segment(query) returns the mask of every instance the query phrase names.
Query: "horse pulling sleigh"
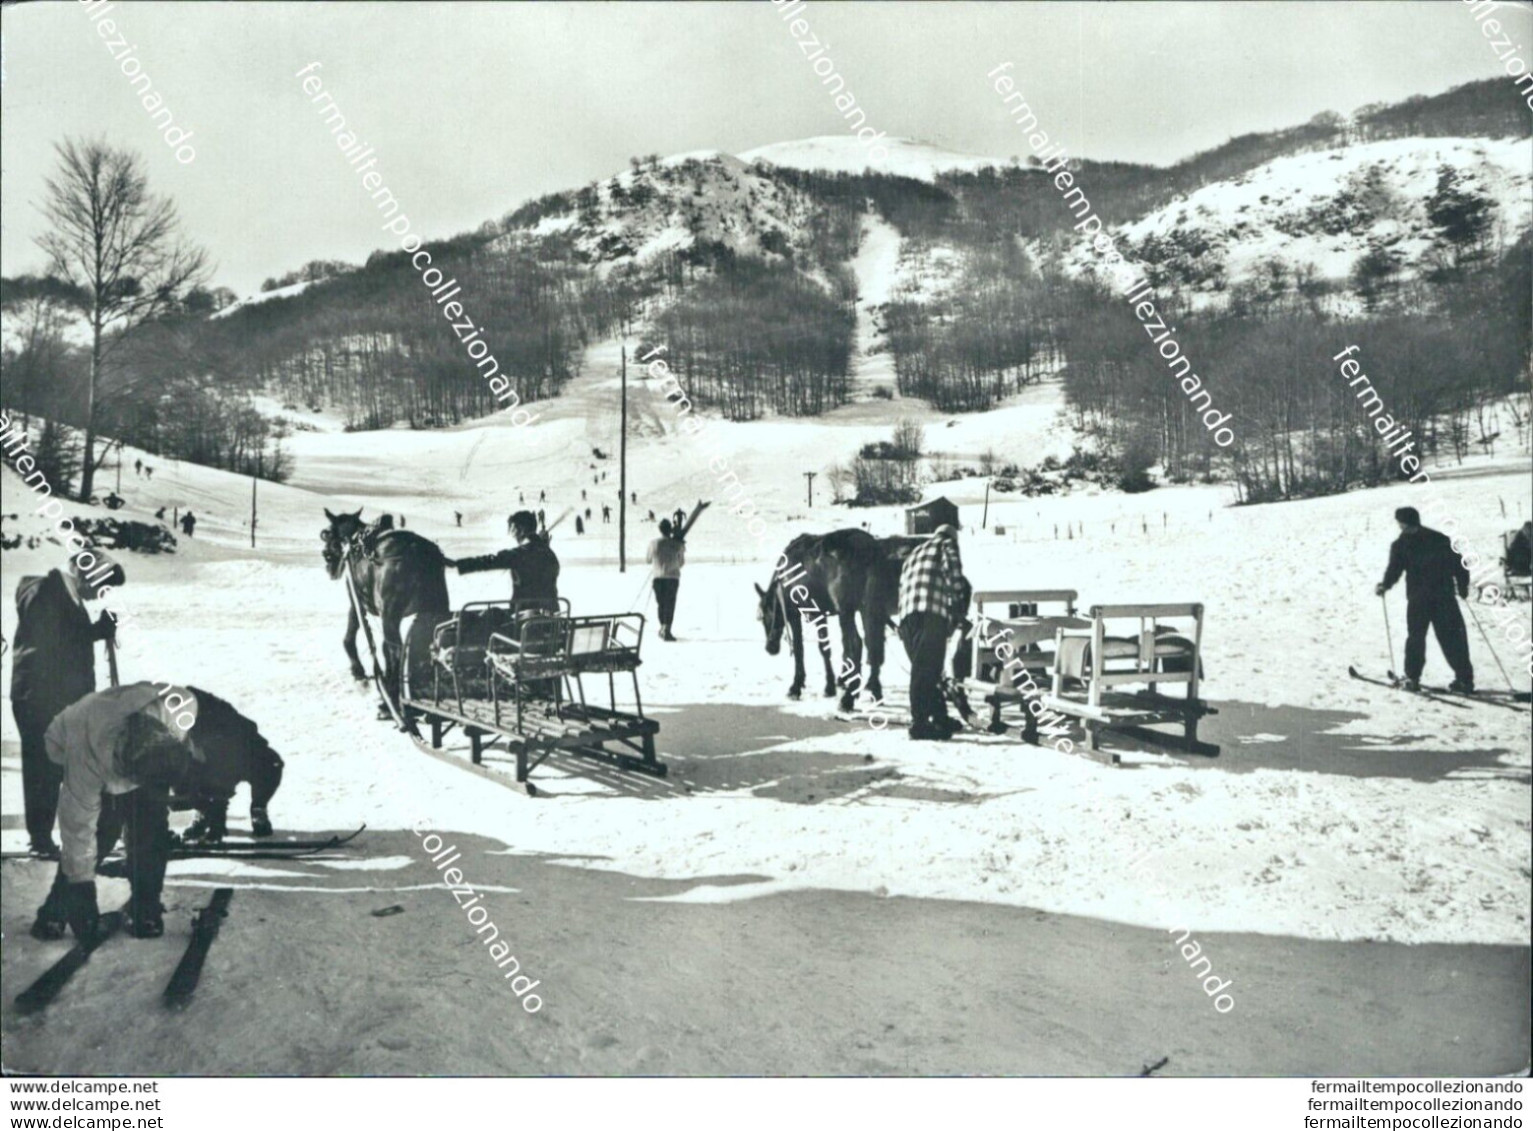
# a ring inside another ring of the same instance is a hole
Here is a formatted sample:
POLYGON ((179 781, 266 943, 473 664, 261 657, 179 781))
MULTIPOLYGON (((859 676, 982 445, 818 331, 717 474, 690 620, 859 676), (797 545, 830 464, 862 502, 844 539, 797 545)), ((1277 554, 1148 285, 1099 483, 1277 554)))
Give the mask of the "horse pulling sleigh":
POLYGON ((532 795, 531 771, 557 752, 662 777, 668 770, 654 753, 658 722, 644 715, 637 677, 646 618, 639 612, 573 616, 567 601, 477 601, 451 612, 444 573, 448 561, 434 544, 412 533, 363 523, 358 512, 338 516, 325 511, 331 525, 322 534, 330 576, 345 579, 350 605, 345 643, 355 677, 366 678, 356 653, 355 636, 360 623, 374 658, 374 680, 389 716, 427 753, 504 783, 505 776, 484 766, 486 751, 499 743, 515 758, 515 780, 532 795), (470 743, 469 762, 443 751, 444 738, 456 728, 470 743), (378 663, 367 615, 379 615, 383 623, 384 665, 378 663), (606 695, 594 701, 587 693, 586 679, 605 677, 606 695), (401 621, 412 614, 416 619, 408 637, 401 637, 401 621), (619 679, 626 675, 632 698, 619 697, 619 679))

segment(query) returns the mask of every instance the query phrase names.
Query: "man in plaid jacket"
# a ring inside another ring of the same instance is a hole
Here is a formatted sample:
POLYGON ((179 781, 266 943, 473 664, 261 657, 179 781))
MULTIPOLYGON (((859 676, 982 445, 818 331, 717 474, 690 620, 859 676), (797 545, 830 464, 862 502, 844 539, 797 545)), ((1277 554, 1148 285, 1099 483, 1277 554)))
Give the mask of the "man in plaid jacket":
POLYGON ((912 738, 946 740, 962 726, 947 713, 941 687, 946 642, 954 626, 963 618, 971 589, 962 572, 957 543, 957 528, 945 524, 907 556, 901 571, 899 588, 898 631, 908 655, 911 669, 909 695, 913 722, 908 732, 912 738))

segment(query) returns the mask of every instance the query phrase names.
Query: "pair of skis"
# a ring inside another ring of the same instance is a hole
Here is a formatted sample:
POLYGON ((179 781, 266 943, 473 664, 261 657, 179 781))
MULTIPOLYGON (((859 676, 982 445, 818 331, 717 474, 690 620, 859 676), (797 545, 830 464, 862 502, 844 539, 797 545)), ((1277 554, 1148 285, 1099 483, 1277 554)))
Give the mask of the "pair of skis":
MULTIPOLYGON (((334 835, 325 839, 296 840, 224 841, 206 843, 185 840, 170 850, 169 858, 173 860, 213 858, 252 860, 275 860, 300 859, 346 845, 367 828, 365 824, 347 835, 334 835)), ((30 852, 0 852, 0 860, 47 860, 30 852)), ((115 857, 105 863, 121 863, 121 858, 115 857)))
MULTIPOLYGON (((194 996, 208 952, 228 911, 234 888, 216 888, 209 904, 197 912, 193 920, 191 938, 162 995, 165 1006, 171 1009, 184 1008, 194 996)), ((14 1000, 18 1014, 33 1014, 43 1010, 56 999, 73 976, 86 965, 94 952, 121 931, 125 920, 125 908, 102 916, 97 932, 89 939, 78 942, 14 1000)))
POLYGON ((171 858, 232 857, 247 859, 277 859, 323 851, 345 846, 367 828, 365 824, 345 836, 337 834, 325 839, 293 840, 264 839, 258 840, 221 840, 212 842, 184 841, 171 850, 171 858))
POLYGON ((1403 680, 1390 671, 1388 679, 1365 675, 1354 666, 1349 666, 1348 674, 1353 679, 1406 692, 1428 700, 1460 708, 1467 709, 1476 704, 1498 707, 1523 714, 1529 713, 1520 704, 1527 701, 1514 692, 1502 694, 1490 692, 1464 692, 1444 687, 1421 687, 1413 690, 1405 686, 1403 680))

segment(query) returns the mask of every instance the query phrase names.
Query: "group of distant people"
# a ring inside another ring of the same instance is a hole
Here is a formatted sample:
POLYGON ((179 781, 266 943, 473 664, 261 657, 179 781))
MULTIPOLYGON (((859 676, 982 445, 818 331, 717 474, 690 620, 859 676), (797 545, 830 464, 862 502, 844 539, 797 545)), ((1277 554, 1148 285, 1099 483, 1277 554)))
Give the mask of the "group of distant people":
MULTIPOLYGON (((187 537, 194 536, 197 520, 190 510, 175 520, 187 537)), ((155 519, 165 521, 167 507, 161 506, 155 511, 155 519)))
POLYGON ((140 475, 147 479, 152 479, 154 468, 146 464, 141 459, 135 459, 134 465, 136 477, 140 475))

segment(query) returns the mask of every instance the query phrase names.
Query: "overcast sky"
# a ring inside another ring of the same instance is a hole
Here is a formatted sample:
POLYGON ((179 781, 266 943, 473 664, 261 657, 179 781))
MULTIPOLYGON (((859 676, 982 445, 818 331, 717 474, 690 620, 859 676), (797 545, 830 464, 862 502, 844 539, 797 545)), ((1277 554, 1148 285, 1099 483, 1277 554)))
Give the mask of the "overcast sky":
MULTIPOLYGON (((37 209, 56 140, 97 135, 144 154, 152 187, 175 198, 189 232, 219 263, 215 281, 242 293, 312 258, 359 260, 387 242, 371 202, 293 75, 312 61, 349 124, 377 149, 377 167, 417 230, 431 239, 470 229, 534 196, 611 175, 633 155, 711 149, 737 152, 772 142, 844 132, 838 111, 770 3, 116 3, 110 14, 196 149, 193 163, 178 164, 80 4, 68 1, 7 6, 0 17, 4 62, 0 271, 10 275, 39 269, 37 209)), ((799 10, 876 129, 976 154, 1007 156, 1028 150, 983 74, 1005 59, 1048 133, 1075 155, 1166 163, 1239 134, 1300 123, 1318 112, 1430 93, 1501 72, 1488 40, 1458 0, 1284 3, 810 3, 799 10)), ((1499 15, 1517 42, 1533 48, 1533 13, 1509 4, 1499 15)))

